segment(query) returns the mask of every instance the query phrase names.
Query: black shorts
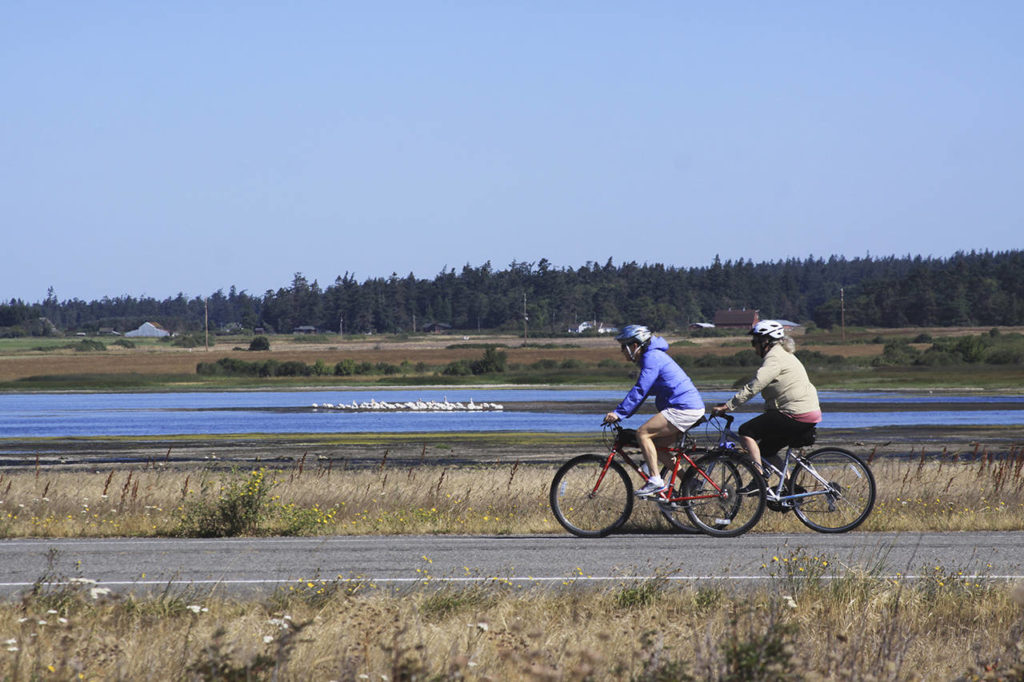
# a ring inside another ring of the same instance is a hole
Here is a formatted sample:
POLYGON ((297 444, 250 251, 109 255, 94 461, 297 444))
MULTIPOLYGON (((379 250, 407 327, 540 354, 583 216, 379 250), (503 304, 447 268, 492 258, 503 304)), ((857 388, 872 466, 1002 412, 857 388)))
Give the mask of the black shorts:
POLYGON ((749 437, 758 442, 762 458, 767 458, 776 465, 780 463, 774 456, 793 439, 813 429, 816 425, 812 423, 800 422, 782 412, 773 410, 765 412, 740 426, 738 431, 739 435, 749 437))

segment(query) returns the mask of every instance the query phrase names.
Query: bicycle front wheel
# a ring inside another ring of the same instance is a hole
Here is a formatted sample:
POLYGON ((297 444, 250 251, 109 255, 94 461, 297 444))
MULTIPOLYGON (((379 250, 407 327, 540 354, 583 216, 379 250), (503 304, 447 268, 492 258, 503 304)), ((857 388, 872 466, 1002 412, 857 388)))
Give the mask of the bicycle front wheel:
POLYGON ((610 462, 605 470, 607 457, 590 454, 577 456, 564 464, 555 474, 550 486, 549 499, 551 508, 558 522, 572 534, 582 537, 602 537, 622 526, 631 514, 634 502, 632 488, 628 474, 618 462, 610 462))
POLYGON ((766 505, 765 480, 749 460, 739 455, 730 453, 713 453, 695 461, 696 465, 685 472, 680 481, 680 492, 684 498, 695 498, 682 502, 692 524, 706 534, 722 537, 733 537, 745 533, 757 523, 763 514, 766 505))
POLYGON ((789 485, 789 495, 801 495, 793 500, 793 509, 800 521, 813 530, 824 533, 841 533, 854 529, 864 521, 872 510, 876 495, 876 485, 871 470, 863 460, 855 454, 839 448, 824 448, 811 453, 802 461, 798 460, 789 485))

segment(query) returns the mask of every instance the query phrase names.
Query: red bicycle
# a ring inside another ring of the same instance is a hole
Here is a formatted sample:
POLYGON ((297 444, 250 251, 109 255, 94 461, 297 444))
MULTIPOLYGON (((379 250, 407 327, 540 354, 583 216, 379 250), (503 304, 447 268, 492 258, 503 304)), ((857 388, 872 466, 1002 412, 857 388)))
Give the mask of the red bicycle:
MULTIPOLYGON (((670 489, 658 496, 649 498, 672 525, 683 531, 699 530, 712 536, 731 537, 740 535, 756 525, 766 508, 765 481, 755 466, 745 454, 728 447, 701 450, 688 434, 706 419, 702 418, 687 431, 676 445, 658 450, 670 457, 672 463, 660 472, 670 489)), ((643 457, 637 450, 636 432, 616 424, 604 424, 608 454, 585 454, 573 458, 561 466, 550 483, 549 502, 558 522, 572 534, 583 537, 603 537, 621 527, 631 515, 634 504, 633 483, 625 468, 635 471, 645 482, 648 477, 641 468, 643 457), (629 451, 641 457, 639 463, 633 459, 629 451)))

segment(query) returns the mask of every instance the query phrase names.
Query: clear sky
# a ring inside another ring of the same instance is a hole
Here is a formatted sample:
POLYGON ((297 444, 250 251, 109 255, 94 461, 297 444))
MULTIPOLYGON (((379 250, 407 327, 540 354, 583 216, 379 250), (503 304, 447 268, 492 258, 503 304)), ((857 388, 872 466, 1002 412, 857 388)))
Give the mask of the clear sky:
POLYGON ((559 268, 609 260, 701 267, 714 259, 911 255, 946 257, 957 251, 1024 249, 1024 1, 697 1, 509 0, 374 2, 0 0, 0 215, 4 249, 0 299, 42 300, 51 285, 59 298, 204 296, 233 285, 254 294, 288 285, 296 271, 326 287, 339 275, 433 277, 444 269, 548 260, 559 268))

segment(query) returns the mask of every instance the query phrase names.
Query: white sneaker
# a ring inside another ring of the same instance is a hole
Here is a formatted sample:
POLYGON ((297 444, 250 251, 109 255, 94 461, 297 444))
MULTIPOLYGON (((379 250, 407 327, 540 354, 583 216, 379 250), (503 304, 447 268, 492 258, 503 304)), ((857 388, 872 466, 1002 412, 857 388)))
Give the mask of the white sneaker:
POLYGON ((661 479, 651 477, 643 487, 635 491, 635 495, 638 497, 645 498, 656 495, 668 490, 669 486, 661 479))

